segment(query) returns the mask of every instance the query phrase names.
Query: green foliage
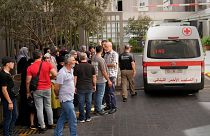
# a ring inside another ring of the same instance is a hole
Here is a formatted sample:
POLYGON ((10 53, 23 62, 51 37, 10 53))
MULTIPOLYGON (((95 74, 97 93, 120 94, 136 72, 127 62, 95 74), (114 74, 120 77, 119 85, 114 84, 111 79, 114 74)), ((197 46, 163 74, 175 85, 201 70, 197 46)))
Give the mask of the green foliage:
POLYGON ((124 28, 126 32, 126 34, 131 34, 135 36, 136 38, 137 36, 137 39, 141 40, 143 38, 147 31, 149 27, 149 23, 151 22, 151 18, 148 16, 140 16, 136 19, 136 21, 134 17, 128 19, 128 25, 125 27, 124 28))
POLYGON ((204 36, 201 40, 203 46, 210 46, 210 36, 204 36))
POLYGON ((128 43, 129 43, 129 45, 136 47, 138 46, 138 41, 136 39, 132 38, 131 38, 128 43))
POLYGON ((134 38, 131 38, 128 43, 130 43, 128 44, 132 46, 132 52, 137 53, 141 53, 143 51, 143 47, 142 47, 138 44, 138 40, 134 38))
POLYGON ((118 51, 119 50, 119 46, 116 46, 118 45, 112 42, 112 38, 108 38, 107 40, 112 43, 112 46, 113 50, 118 51))
POLYGON ((133 48, 132 46, 132 52, 137 53, 139 53, 143 52, 143 47, 138 46, 134 46, 133 48))
POLYGON ((112 42, 112 38, 110 38, 106 39, 110 42, 112 42))
POLYGON ((0 0, 0 29, 4 27, 6 31, 4 35, 9 35, 13 38, 19 41, 28 42, 32 43, 36 46, 43 46, 47 44, 52 44, 56 41, 53 40, 59 35, 65 35, 64 33, 71 35, 77 32, 79 26, 88 31, 95 32, 99 30, 102 26, 103 18, 103 12, 107 5, 110 0, 0 0), (67 31, 71 29, 71 32, 67 31))
POLYGON ((98 46, 98 44, 94 42, 89 42, 89 46, 94 46, 94 47, 98 46))

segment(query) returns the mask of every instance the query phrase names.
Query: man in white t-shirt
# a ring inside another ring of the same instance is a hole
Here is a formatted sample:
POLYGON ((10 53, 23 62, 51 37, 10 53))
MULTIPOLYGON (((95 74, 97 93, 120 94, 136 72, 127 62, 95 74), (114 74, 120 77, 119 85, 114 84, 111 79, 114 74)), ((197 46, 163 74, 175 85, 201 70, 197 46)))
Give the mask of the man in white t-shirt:
POLYGON ((74 80, 73 69, 72 69, 76 62, 74 57, 72 56, 67 55, 65 58, 64 63, 66 64, 60 70, 57 76, 55 83, 55 94, 59 99, 61 103, 62 109, 61 114, 59 118, 54 132, 54 136, 61 136, 63 131, 64 123, 66 122, 66 118, 68 120, 68 124, 70 133, 70 136, 77 136, 77 130, 76 125, 77 127, 77 121, 73 102, 75 90, 74 80))

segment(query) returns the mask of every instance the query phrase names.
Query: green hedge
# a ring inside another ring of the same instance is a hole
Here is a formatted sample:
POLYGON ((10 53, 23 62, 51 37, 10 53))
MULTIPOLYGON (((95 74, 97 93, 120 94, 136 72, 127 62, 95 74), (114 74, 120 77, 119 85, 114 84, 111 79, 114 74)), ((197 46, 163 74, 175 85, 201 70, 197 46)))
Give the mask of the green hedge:
POLYGON ((132 48, 132 52, 137 53, 142 53, 143 51, 143 47, 137 46, 138 47, 135 46, 133 47, 132 48))

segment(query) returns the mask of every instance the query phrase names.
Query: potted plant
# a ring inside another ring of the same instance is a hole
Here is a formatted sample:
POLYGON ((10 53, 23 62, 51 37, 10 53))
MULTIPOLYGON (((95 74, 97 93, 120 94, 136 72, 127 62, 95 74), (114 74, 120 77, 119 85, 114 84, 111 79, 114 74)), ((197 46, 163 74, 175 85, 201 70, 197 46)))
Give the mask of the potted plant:
POLYGON ((210 50, 210 36, 204 36, 201 40, 202 44, 205 48, 206 50, 210 50))

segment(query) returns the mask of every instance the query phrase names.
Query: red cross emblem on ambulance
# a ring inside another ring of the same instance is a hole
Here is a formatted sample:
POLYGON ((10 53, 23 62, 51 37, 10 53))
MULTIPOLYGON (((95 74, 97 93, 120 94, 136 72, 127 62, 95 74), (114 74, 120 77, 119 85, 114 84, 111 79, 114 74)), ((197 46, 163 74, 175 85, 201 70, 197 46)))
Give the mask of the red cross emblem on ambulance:
POLYGON ((182 33, 186 36, 190 36, 192 33, 192 29, 189 27, 185 27, 182 29, 182 33))

